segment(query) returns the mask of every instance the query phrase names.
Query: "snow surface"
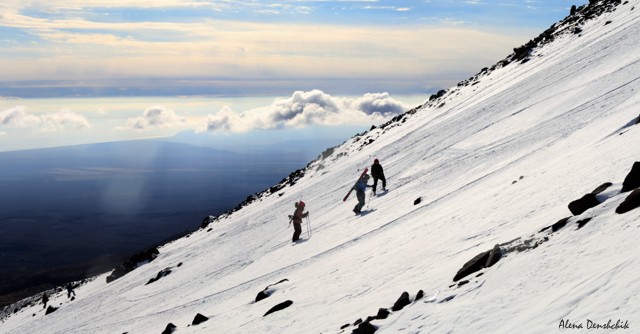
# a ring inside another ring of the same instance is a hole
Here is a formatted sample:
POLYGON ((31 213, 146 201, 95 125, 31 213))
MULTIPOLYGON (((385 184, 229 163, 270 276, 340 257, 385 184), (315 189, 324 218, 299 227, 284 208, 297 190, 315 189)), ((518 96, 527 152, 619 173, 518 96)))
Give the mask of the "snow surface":
POLYGON ((613 210, 628 194, 618 194, 622 181, 639 155, 640 127, 632 125, 639 113, 640 63, 640 2, 635 0, 584 24, 580 34, 566 34, 535 50, 527 63, 514 62, 477 77, 477 84, 453 87, 441 98, 396 122, 348 140, 328 157, 312 162, 298 182, 273 194, 263 193, 258 200, 190 235, 161 247, 158 258, 107 285, 106 274, 76 289, 77 299, 69 302, 64 291, 52 296, 50 304, 60 309, 46 316, 41 304, 19 310, 0 323, 1 333, 161 333, 170 322, 177 327, 176 333, 351 333, 355 321, 377 313, 379 308, 390 308, 405 290, 413 300, 420 289, 426 295, 385 319, 370 321, 382 333, 583 333, 640 332, 640 265, 637 242, 640 238, 640 209, 619 216, 613 210), (341 200, 362 170, 376 158, 381 159, 390 191, 374 198, 367 194, 369 214, 354 217, 355 193, 345 203, 341 200), (607 181, 615 184, 599 197, 604 203, 570 220, 566 227, 556 232, 538 231, 570 215, 567 204, 607 181), (502 243, 503 257, 497 264, 465 278, 470 283, 460 286, 452 281, 455 274, 469 259, 502 243), (301 198, 306 202, 313 231, 311 239, 293 244, 287 217, 301 198), (629 322, 629 330, 586 330, 587 320, 602 323, 620 320, 629 322), (529 240, 547 240, 535 248, 518 251, 511 246, 529 240), (263 316, 271 307, 289 299, 294 303, 287 309, 263 316), (151 284, 145 284, 169 266, 173 272, 151 284), (582 329, 560 329, 561 320, 586 327, 582 329), (257 294, 269 286, 270 297, 254 303, 257 294), (202 324, 190 325, 198 313, 210 318, 202 324), (592 217, 588 224, 578 230, 576 221, 592 217))

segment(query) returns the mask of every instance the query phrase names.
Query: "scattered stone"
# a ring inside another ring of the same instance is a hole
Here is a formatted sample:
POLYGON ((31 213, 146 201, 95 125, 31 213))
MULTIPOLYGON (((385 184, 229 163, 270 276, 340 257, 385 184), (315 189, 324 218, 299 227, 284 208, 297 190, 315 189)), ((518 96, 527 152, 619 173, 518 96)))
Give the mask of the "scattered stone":
POLYGON ((392 311, 398 311, 400 310, 411 303, 408 292, 404 291, 399 298, 394 304, 392 308, 392 311))
POLYGON ((619 214, 622 214, 630 211, 636 208, 640 207, 640 189, 637 189, 632 191, 618 207, 616 208, 615 212, 619 214))
POLYGON ((569 209, 574 216, 580 215, 589 209, 594 207, 600 204, 600 202, 593 193, 588 193, 590 194, 586 194, 581 198, 571 202, 568 206, 569 209))
POLYGON ((357 326, 363 322, 362 319, 357 319, 354 323, 354 324, 352 325, 357 326))
POLYGON ((56 311, 57 310, 59 309, 57 308, 52 306, 48 306, 46 310, 45 315, 47 315, 56 311))
POLYGON ((341 331, 342 330, 352 325, 350 324, 346 324, 340 327, 341 331))
POLYGON ((289 300, 286 301, 276 305, 266 312, 263 316, 263 317, 267 315, 275 312, 280 311, 289 307, 293 304, 293 301, 289 300))
POLYGON ((458 287, 460 287, 470 282, 468 281, 470 280, 462 280, 464 281, 460 281, 458 284, 458 287))
POLYGON ((421 203, 421 197, 420 197, 416 199, 413 204, 416 205, 421 203))
POLYGON ((424 292, 423 290, 419 290, 415 298, 415 301, 417 301, 423 298, 424 296, 424 292))
POLYGON ((209 318, 199 313, 193 318, 192 325, 198 325, 209 320, 209 318))

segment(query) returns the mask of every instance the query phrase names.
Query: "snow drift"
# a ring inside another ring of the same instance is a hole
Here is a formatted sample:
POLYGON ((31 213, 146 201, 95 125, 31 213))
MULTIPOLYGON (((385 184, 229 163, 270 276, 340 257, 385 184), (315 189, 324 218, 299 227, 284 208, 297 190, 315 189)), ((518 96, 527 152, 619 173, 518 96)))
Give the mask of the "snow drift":
POLYGON ((640 79, 640 21, 636 1, 592 1, 527 44, 515 49, 505 60, 450 89, 432 96, 425 104, 325 152, 321 157, 264 192, 250 196, 238 208, 209 222, 191 235, 160 247, 156 256, 141 262, 123 276, 107 284, 107 273, 77 288, 75 301, 61 291, 52 294, 49 304, 57 309, 47 315, 41 303, 11 305, 0 325, 1 333, 370 333, 510 333, 514 331, 532 333, 578 330, 601 332, 640 328, 638 239, 640 235, 640 210, 618 208, 638 197, 630 170, 637 159, 640 130, 637 125, 640 79), (366 215, 353 216, 354 195, 346 203, 341 200, 358 175, 378 157, 384 167, 390 190, 375 197, 368 193, 366 215), (310 239, 292 245, 288 217, 299 199, 306 201, 313 233, 310 239))

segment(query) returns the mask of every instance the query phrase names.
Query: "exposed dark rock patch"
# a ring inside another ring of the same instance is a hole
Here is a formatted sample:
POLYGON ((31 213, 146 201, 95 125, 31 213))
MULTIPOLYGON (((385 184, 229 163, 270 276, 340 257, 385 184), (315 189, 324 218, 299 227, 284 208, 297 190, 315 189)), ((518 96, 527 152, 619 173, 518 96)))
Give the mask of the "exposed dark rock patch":
POLYGON ((48 306, 45 312, 45 315, 47 315, 56 311, 57 310, 59 309, 57 308, 52 306, 48 306))
POLYGON ((416 205, 420 204, 422 200, 420 196, 419 198, 415 199, 413 204, 416 205))
POLYGON ((636 208, 640 207, 640 189, 635 189, 627 196, 623 202, 619 204, 620 205, 616 208, 615 212, 619 214, 623 214, 632 210, 636 208))
POLYGON ((266 316, 272 313, 283 310, 289 307, 293 304, 293 301, 289 300, 286 301, 276 305, 267 311, 263 316, 266 316))

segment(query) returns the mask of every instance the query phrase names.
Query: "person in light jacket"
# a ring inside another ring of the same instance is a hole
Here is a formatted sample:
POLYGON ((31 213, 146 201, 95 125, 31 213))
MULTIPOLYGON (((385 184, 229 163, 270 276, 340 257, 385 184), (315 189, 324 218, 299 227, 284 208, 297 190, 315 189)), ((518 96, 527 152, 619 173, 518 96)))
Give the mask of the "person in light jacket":
POLYGON ((356 214, 360 214, 363 207, 364 207, 365 203, 365 191, 367 187, 372 187, 368 185, 367 184, 367 183, 370 177, 369 175, 365 173, 362 176, 356 183, 353 188, 356 192, 358 202, 352 211, 356 214))

